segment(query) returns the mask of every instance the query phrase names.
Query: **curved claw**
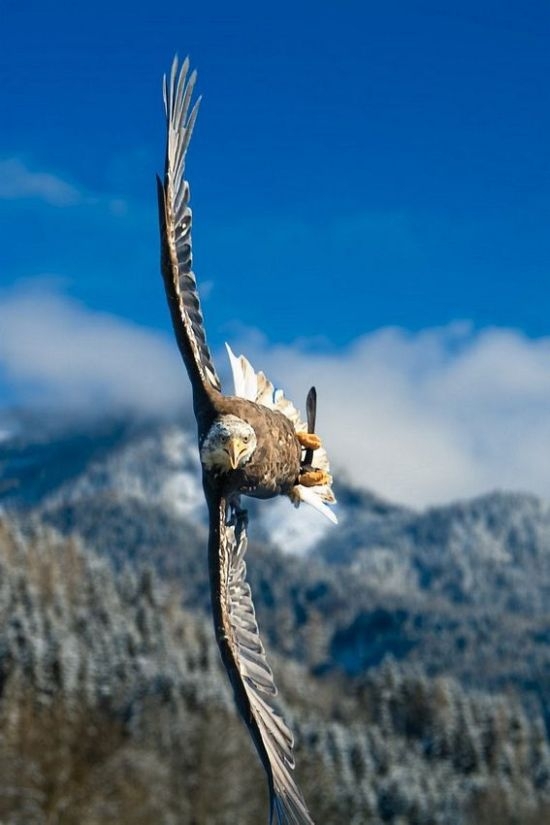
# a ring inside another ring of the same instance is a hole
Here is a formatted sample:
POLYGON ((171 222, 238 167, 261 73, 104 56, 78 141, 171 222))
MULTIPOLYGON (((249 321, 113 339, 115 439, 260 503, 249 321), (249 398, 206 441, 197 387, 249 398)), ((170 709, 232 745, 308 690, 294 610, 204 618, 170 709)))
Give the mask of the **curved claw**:
POLYGON ((330 484, 332 478, 326 471, 313 469, 301 473, 297 482, 305 487, 311 487, 330 484))
POLYGON ((320 437, 316 433, 300 431, 301 432, 296 432, 296 436, 301 446, 308 450, 314 451, 320 447, 322 443, 320 437))

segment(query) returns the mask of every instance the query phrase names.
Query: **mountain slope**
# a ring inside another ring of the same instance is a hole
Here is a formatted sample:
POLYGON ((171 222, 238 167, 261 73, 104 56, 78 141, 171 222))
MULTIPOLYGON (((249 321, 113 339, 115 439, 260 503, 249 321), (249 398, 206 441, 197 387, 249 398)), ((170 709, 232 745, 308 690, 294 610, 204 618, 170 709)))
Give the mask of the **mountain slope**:
MULTIPOLYGON (((29 530, 28 524, 13 516, 0 520, 0 820, 20 825, 56 822, 66 825, 131 822, 135 825, 188 822, 198 825, 251 825, 263 820, 265 809, 264 789, 250 744, 237 722, 212 637, 201 618, 181 609, 173 590, 156 578, 149 569, 128 568, 118 574, 90 549, 39 524, 29 530)), ((296 729, 299 777, 317 821, 332 825, 343 823, 463 825, 546 821, 550 811, 550 751, 540 718, 531 719, 514 699, 464 691, 453 679, 429 679, 422 671, 387 663, 356 682, 334 677, 314 680, 303 666, 274 657, 275 671, 289 705, 284 709, 296 729)))
MULTIPOLYGON (((359 677, 390 654, 397 660, 422 665, 431 675, 451 675, 468 685, 483 689, 517 689, 530 707, 548 707, 550 621, 546 607, 550 593, 550 508, 531 495, 497 493, 419 513, 381 500, 375 494, 340 483, 338 490, 340 524, 336 529, 302 507, 298 513, 285 502, 250 502, 252 544, 249 555, 249 571, 263 633, 272 648, 303 663, 316 674, 338 670, 359 677), (293 529, 295 548, 302 542, 300 556, 283 555, 272 540, 279 538, 286 550, 293 529), (310 517, 317 520, 313 531, 294 528, 310 517)), ((209 614, 209 601, 205 553, 206 532, 194 435, 175 423, 113 422, 64 429, 59 427, 36 438, 37 427, 26 422, 18 436, 0 443, 0 482, 4 509, 49 523, 65 533, 75 534, 121 569, 127 562, 152 564, 161 576, 179 589, 183 606, 209 614)))

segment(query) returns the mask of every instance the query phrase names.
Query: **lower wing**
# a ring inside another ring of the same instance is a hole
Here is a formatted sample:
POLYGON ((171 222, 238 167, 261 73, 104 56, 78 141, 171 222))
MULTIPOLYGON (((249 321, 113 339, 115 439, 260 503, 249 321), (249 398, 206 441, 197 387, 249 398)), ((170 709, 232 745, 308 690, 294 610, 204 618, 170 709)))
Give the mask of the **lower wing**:
POLYGON ((231 501, 231 505, 211 491, 206 490, 210 516, 209 563, 212 600, 216 636, 223 662, 231 682, 238 710, 249 731, 267 774, 270 793, 270 825, 314 825, 301 793, 293 778, 293 735, 279 712, 275 699, 277 691, 260 637, 249 585, 246 580, 247 518, 246 511, 240 508, 238 500, 231 501))

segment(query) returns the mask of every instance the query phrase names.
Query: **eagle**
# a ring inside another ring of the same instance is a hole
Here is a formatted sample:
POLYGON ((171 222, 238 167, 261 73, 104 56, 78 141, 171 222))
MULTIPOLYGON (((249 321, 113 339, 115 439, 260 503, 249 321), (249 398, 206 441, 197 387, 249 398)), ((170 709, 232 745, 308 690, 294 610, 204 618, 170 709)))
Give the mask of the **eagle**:
POLYGON ((185 160, 201 98, 192 103, 196 72, 189 74, 189 58, 179 67, 177 55, 173 61, 169 78, 164 75, 163 92, 167 129, 164 179, 157 178, 161 248, 161 269, 176 340, 191 382, 204 489, 209 517, 208 562, 215 635, 225 669, 231 682, 238 711, 248 729, 266 773, 269 790, 269 825, 314 825, 303 797, 294 779, 293 736, 277 705, 275 683, 260 637, 246 571, 245 556, 248 540, 248 515, 242 504, 242 495, 265 499, 280 495, 288 497, 297 507, 303 500, 325 514, 332 521, 337 521, 330 507, 335 502, 327 455, 315 430, 316 394, 312 387, 306 401, 306 423, 290 400, 243 356, 236 357, 227 346, 234 383, 234 394, 225 396, 207 342, 192 260, 190 190, 185 175, 185 160))

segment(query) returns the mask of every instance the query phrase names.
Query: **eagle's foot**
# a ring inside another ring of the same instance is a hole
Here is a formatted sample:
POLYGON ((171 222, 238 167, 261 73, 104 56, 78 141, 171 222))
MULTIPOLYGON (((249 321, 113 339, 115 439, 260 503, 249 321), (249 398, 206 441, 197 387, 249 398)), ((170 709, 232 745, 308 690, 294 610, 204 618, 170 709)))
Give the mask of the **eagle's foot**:
POLYGON ((306 487, 320 486, 330 484, 331 478, 329 474, 322 470, 312 469, 301 473, 298 479, 298 483, 306 487))
POLYGON ((296 432, 296 436, 299 442, 304 449, 314 450, 318 449, 321 445, 321 440, 319 436, 315 433, 311 432, 300 431, 296 432))
POLYGON ((230 499, 229 515, 226 521, 226 525, 235 527, 238 531, 248 526, 248 513, 247 509, 241 507, 240 503, 240 499, 237 495, 235 498, 230 499))

